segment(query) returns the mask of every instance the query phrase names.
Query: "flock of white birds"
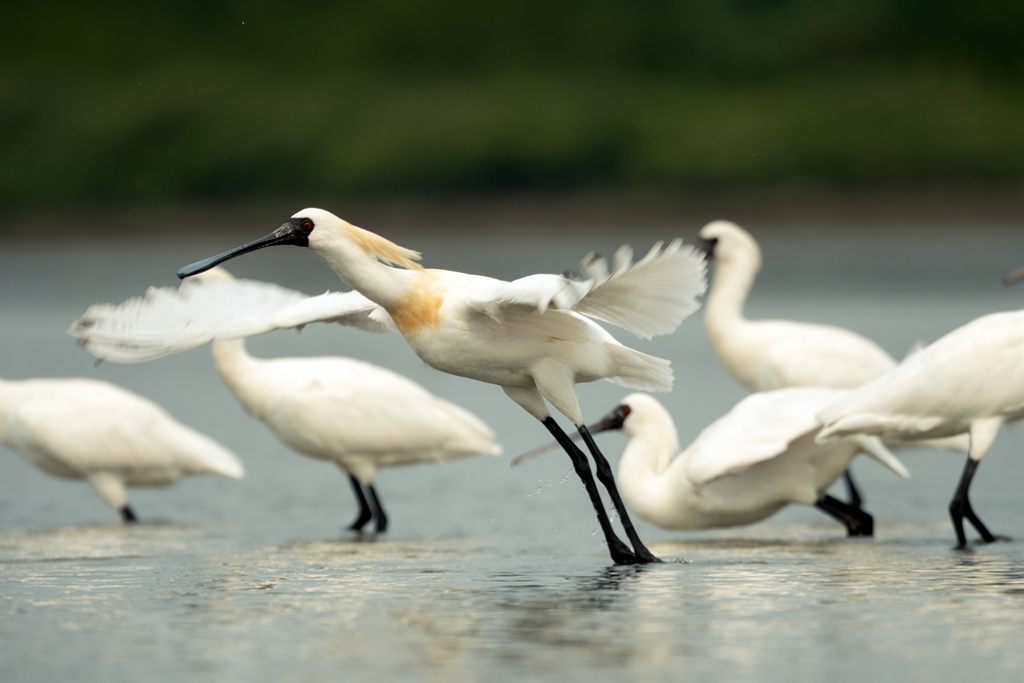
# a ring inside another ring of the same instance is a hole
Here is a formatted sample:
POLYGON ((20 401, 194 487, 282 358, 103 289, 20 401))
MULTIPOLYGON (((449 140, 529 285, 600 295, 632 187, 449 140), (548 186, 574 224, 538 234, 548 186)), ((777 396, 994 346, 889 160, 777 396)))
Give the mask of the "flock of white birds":
MULTIPOLYGON (((389 370, 356 359, 337 357, 257 359, 246 352, 244 338, 277 329, 330 321, 374 332, 399 331, 419 357, 437 370, 501 386, 508 396, 544 425, 556 441, 512 461, 516 465, 555 445, 566 451, 592 502, 613 563, 661 562, 641 541, 629 513, 667 529, 701 529, 754 523, 795 502, 816 507, 844 525, 850 536, 871 536, 875 524, 846 468, 858 454, 867 454, 903 478, 908 471, 890 450, 910 443, 966 452, 968 461, 949 507, 959 549, 966 546, 965 517, 986 543, 997 540, 970 505, 970 482, 1003 422, 1024 418, 1024 312, 995 313, 972 321, 898 363, 875 343, 842 328, 798 322, 747 320, 742 309, 761 265, 760 249, 751 235, 733 223, 718 220, 701 229, 699 246, 658 243, 638 261, 626 246, 610 262, 591 254, 582 260, 579 275, 532 275, 511 282, 419 266, 420 255, 319 209, 305 209, 263 238, 182 269, 180 289, 160 288, 117 305, 94 304, 69 332, 95 357, 123 363, 150 360, 210 343, 218 373, 246 412, 299 454, 335 463, 349 477, 359 510, 350 530, 385 532, 389 520, 373 481, 379 468, 502 453, 493 432, 481 419, 389 370), (649 392, 672 388, 670 363, 619 344, 595 319, 645 338, 671 333, 701 304, 707 263, 714 264, 714 278, 704 306, 707 335, 722 365, 752 393, 681 449, 672 416, 649 392), (311 297, 270 283, 235 279, 217 265, 247 252, 276 244, 306 247, 325 262, 352 291, 311 297), (635 390, 605 417, 587 427, 574 386, 600 378, 635 390), (620 429, 629 439, 616 476, 592 434, 620 429), (597 484, 604 486, 627 538, 617 536, 597 484), (850 496, 846 502, 827 494, 829 486, 845 475, 850 496), (547 406, 572 421, 576 433, 564 432, 547 406)), ((125 487, 169 485, 186 474, 214 473, 240 479, 244 471, 240 459, 218 443, 182 425, 153 403, 108 383, 85 379, 0 381, 0 440, 50 475, 85 480, 128 522, 136 521, 125 487)))

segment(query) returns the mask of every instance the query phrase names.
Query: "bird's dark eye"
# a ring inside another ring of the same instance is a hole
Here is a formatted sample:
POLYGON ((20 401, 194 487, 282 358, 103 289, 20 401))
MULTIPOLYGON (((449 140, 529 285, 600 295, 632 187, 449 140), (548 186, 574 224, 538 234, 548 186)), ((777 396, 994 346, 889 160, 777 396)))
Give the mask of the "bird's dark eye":
POLYGON ((306 218, 301 220, 300 225, 301 229, 307 232, 311 232, 314 228, 314 224, 312 220, 306 218))
POLYGON ((619 407, 619 412, 622 418, 627 417, 631 412, 631 408, 627 405, 623 405, 619 407))

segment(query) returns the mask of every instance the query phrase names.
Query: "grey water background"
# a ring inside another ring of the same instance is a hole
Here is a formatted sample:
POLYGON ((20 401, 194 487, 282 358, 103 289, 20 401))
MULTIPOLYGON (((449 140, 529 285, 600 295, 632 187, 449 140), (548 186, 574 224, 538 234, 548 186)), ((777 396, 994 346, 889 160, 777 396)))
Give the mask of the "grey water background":
MULTIPOLYGON (((868 460, 854 466, 876 520, 876 538, 847 540, 839 526, 812 509, 793 507, 752 528, 668 533, 638 520, 641 534, 666 565, 612 568, 586 497, 565 456, 556 452, 512 470, 509 457, 544 441, 547 433, 497 389, 425 368, 397 335, 372 335, 331 325, 276 332, 249 341, 257 356, 346 354, 390 367, 476 412, 495 428, 507 455, 381 472, 377 484, 391 517, 391 530, 380 538, 362 540, 342 531, 356 513, 347 481, 335 467, 292 454, 239 408, 217 378, 206 347, 138 366, 96 365, 64 332, 90 303, 124 300, 151 285, 175 286, 175 268, 266 233, 270 224, 243 235, 137 241, 81 235, 44 242, 12 242, 0 246, 0 377, 85 376, 111 380, 158 402, 182 421, 218 439, 242 457, 249 473, 241 483, 214 477, 190 478, 169 489, 130 492, 142 524, 125 528, 87 485, 46 477, 7 449, 0 450, 0 679, 5 681, 278 680, 710 680, 715 681, 1018 680, 1024 666, 1024 503, 1021 499, 1024 441, 1018 429, 1005 429, 981 467, 972 490, 975 508, 993 530, 1015 540, 956 553, 946 508, 964 461, 958 454, 912 450, 902 454, 914 477, 903 482, 868 460)), ((1024 262, 1024 233, 1007 229, 761 231, 749 225, 762 244, 766 263, 746 310, 752 318, 775 317, 840 324, 872 337, 897 357, 983 313, 1020 307, 1024 289, 1001 290, 999 277, 1024 262)), ((570 269, 591 248, 607 253, 625 241, 644 251, 654 239, 695 236, 696 226, 632 226, 592 234, 401 234, 398 242, 424 251, 426 265, 508 277, 570 269)), ((673 360, 676 388, 661 398, 675 416, 684 443, 744 395, 713 357, 699 312, 672 335, 645 342, 615 330, 624 343, 673 360)), ((270 280, 314 294, 339 285, 331 271, 304 250, 277 248, 248 255, 229 264, 237 275, 270 280)), ((627 392, 606 382, 579 386, 584 413, 596 419, 627 392)), ((625 442, 613 433, 598 440, 614 464, 625 442)))

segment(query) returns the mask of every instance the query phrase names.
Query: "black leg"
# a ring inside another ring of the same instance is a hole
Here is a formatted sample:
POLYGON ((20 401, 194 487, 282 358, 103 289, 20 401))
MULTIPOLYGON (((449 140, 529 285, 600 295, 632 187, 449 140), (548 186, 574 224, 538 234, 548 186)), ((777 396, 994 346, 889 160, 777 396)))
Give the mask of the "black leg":
POLYGON ((619 516, 624 529, 632 545, 638 561, 642 563, 658 563, 663 562, 647 549, 640 539, 633 525, 617 488, 611 466, 598 448, 592 436, 586 426, 579 424, 578 429, 583 438, 595 461, 597 478, 605 487, 619 516))
POLYGON ((825 496, 815 503, 816 507, 845 525, 849 536, 873 536, 873 517, 863 509, 843 502, 829 495, 825 496))
POLYGON ((353 475, 349 474, 349 479, 359 506, 359 511, 357 517, 348 528, 350 530, 361 532, 362 528, 371 520, 372 516, 371 509, 364 494, 362 485, 353 475))
POLYGON ((133 511, 129 505, 125 504, 120 510, 121 516, 124 523, 128 524, 137 522, 137 519, 133 511))
POLYGON ((567 434, 559 427, 552 417, 549 416, 542 422, 570 457, 575 471, 582 481, 593 506, 607 543, 612 560, 617 564, 637 564, 637 558, 627 545, 620 540, 614 533, 610 520, 605 510, 588 462, 586 457, 567 434))
POLYGON ((849 501, 849 505, 850 505, 856 508, 862 508, 863 499, 852 477, 851 471, 848 469, 844 471, 844 479, 848 493, 849 501))
POLYGON ((374 514, 376 518, 376 533, 383 533, 387 530, 388 519, 380 499, 373 484, 367 486, 367 491, 369 495, 369 501, 373 509, 374 514))
POLYGON ((968 457, 964 470, 954 496, 949 505, 949 511, 957 538, 957 550, 966 548, 966 538, 963 526, 963 519, 966 517, 982 537, 985 542, 989 543, 997 540, 995 536, 990 532, 973 510, 968 497, 969 487, 980 461, 968 457))

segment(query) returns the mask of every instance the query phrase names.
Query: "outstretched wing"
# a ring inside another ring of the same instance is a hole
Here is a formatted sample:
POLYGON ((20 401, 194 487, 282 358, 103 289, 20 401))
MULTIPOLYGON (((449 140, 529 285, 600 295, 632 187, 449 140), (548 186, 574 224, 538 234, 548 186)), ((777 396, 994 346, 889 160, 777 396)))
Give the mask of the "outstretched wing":
POLYGON ((696 485, 704 484, 721 477, 743 471, 757 464, 774 458, 784 453, 793 441, 820 428, 815 419, 815 412, 839 391, 827 389, 785 389, 753 394, 742 399, 730 412, 707 427, 687 449, 687 478, 696 485))
POLYGON ((495 319, 501 319, 506 309, 535 311, 542 314, 549 309, 570 310, 619 326, 645 339, 674 331, 684 318, 699 308, 698 298, 706 289, 705 260, 696 250, 676 239, 663 249, 661 242, 656 243, 645 257, 633 264, 633 250, 626 245, 616 250, 611 268, 604 258, 591 254, 581 261, 582 280, 564 275, 531 275, 508 283, 495 281, 491 286, 478 291, 472 304, 495 319))
POLYGON ((620 247, 615 253, 610 274, 605 260, 588 255, 581 264, 584 274, 597 284, 574 308, 577 312, 621 327, 644 339, 673 332, 684 319, 700 307, 698 298, 706 289, 706 263, 702 254, 677 238, 662 250, 662 242, 657 242, 639 262, 632 264, 633 250, 627 246, 620 247))
POLYGON ((184 281, 180 288, 150 288, 144 296, 130 299, 120 304, 97 304, 89 307, 82 317, 73 323, 69 331, 90 354, 102 359, 125 363, 146 361, 200 346, 218 338, 238 338, 251 336, 282 328, 300 328, 312 322, 333 322, 376 332, 394 330, 394 324, 387 312, 357 292, 330 292, 313 297, 269 283, 250 280, 232 280, 205 282, 193 279, 184 281))
MULTIPOLYGON (((751 394, 739 402, 731 411, 704 430, 687 450, 687 477, 696 485, 704 484, 723 476, 743 471, 757 464, 781 456, 789 451, 791 444, 802 437, 817 433, 820 427, 815 416, 824 406, 846 394, 847 390, 818 387, 795 387, 751 394)), ((878 439, 870 437, 853 437, 854 441, 862 452, 873 458, 902 478, 909 478, 909 472, 899 459, 878 439)), ((813 457, 813 451, 804 449, 802 457, 813 457)))

